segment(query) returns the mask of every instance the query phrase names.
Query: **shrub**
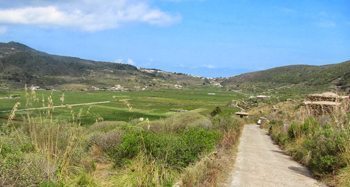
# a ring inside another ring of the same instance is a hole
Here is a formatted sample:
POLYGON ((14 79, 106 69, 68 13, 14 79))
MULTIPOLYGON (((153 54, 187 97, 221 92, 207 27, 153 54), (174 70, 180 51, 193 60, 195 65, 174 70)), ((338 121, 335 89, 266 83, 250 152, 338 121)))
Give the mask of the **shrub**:
POLYGON ((329 125, 327 125, 319 130, 312 139, 307 140, 306 143, 307 148, 311 151, 311 159, 309 164, 311 169, 318 175, 333 173, 339 169, 346 166, 345 161, 341 157, 342 152, 347 145, 347 141, 349 141, 348 136, 344 133, 336 129, 329 125))
POLYGON ((298 139, 295 143, 290 143, 286 146, 287 148, 288 153, 290 153, 293 158, 298 161, 306 165, 309 163, 310 159, 310 152, 305 146, 305 140, 304 138, 300 138, 302 139, 298 139))
POLYGON ((222 111, 220 107, 217 107, 209 114, 213 117, 221 113, 222 111))
POLYGON ((0 158, 2 157, 4 158, 9 156, 7 155, 18 154, 34 151, 34 147, 31 143, 29 137, 22 133, 18 132, 19 133, 13 133, 9 134, 6 136, 0 136, 0 158))
POLYGON ((279 121, 272 121, 271 125, 269 129, 269 133, 274 141, 279 145, 283 147, 285 146, 285 145, 288 141, 288 135, 286 131, 285 133, 283 122, 279 121))
POLYGON ((215 129, 216 129, 222 132, 226 132, 231 130, 232 129, 237 130, 235 131, 239 132, 243 123, 244 122, 240 121, 242 120, 235 117, 223 115, 217 115, 212 119, 213 123, 214 130, 215 129))
POLYGON ((220 136, 217 131, 210 131, 200 128, 191 128, 178 134, 160 133, 156 133, 148 131, 130 131, 123 136, 122 142, 115 150, 112 154, 116 165, 120 166, 124 164, 129 160, 137 156, 141 151, 155 159, 165 163, 169 166, 180 169, 194 162, 201 154, 214 148, 220 136))
POLYGON ((289 139, 293 139, 300 138, 302 134, 302 132, 299 124, 293 123, 292 123, 288 129, 288 137, 289 139))
POLYGON ((38 186, 43 180, 54 179, 55 174, 56 170, 56 165, 49 165, 47 159, 43 155, 39 154, 28 153, 26 154, 13 154, 6 158, 0 161, 0 186, 38 186))
POLYGON ((89 138, 89 146, 93 146, 93 145, 97 146, 102 150, 105 152, 107 152, 111 150, 116 146, 120 144, 121 140, 121 131, 115 130, 113 131, 112 131, 104 133, 97 133, 93 135, 89 138))
POLYGON ((319 123, 316 119, 312 118, 307 118, 309 119, 306 119, 301 127, 301 133, 309 137, 313 136, 319 129, 320 128, 320 124, 319 123))
POLYGON ((129 130, 123 135, 121 143, 114 149, 114 150, 109 153, 110 155, 114 160, 115 165, 118 166, 122 166, 128 160, 133 158, 140 152, 142 144, 142 132, 137 130, 129 130))

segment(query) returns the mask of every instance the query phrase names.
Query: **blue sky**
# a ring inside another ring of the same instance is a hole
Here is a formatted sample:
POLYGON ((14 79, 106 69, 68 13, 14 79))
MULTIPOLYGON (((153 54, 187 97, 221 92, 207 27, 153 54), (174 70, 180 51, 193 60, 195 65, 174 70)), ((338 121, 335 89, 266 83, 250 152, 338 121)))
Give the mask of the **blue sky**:
POLYGON ((273 67, 294 64, 305 64, 318 65, 341 62, 350 59, 350 2, 346 0, 283 0, 134 0, 63 0, 59 1, 49 0, 10 0, 0 2, 0 42, 14 41, 21 42, 32 47, 49 53, 72 56, 95 60, 129 63, 140 67, 155 68, 210 77, 230 76, 246 72, 260 70, 273 67))

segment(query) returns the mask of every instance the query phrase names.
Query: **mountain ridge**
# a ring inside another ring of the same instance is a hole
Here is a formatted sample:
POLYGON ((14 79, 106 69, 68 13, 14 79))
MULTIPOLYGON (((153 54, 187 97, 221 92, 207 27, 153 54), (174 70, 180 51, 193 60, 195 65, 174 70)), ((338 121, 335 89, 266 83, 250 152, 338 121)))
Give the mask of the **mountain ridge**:
POLYGON ((331 89, 349 90, 350 86, 350 61, 346 61, 341 63, 335 64, 330 64, 318 66, 312 65, 293 65, 278 67, 260 71, 247 73, 227 78, 222 81, 222 85, 232 88, 242 88, 249 87, 249 85, 258 85, 261 89, 268 88, 275 88, 284 86, 288 85, 292 85, 307 86, 311 88, 319 87, 331 89))
POLYGON ((0 78, 3 83, 17 87, 23 87, 24 84, 29 84, 38 85, 44 87, 54 87, 65 88, 73 85, 80 89, 94 86, 106 88, 116 85, 121 85, 130 89, 155 88, 177 88, 208 85, 217 86, 221 85, 228 89, 238 89, 249 90, 252 88, 260 90, 296 85, 301 87, 306 86, 312 88, 333 89, 350 90, 350 61, 346 61, 338 64, 330 64, 321 66, 300 64, 277 67, 260 71, 245 73, 231 77, 210 79, 202 77, 193 76, 181 73, 166 72, 158 69, 139 68, 129 64, 125 64, 90 60, 67 56, 54 55, 39 51, 17 42, 9 42, 7 43, 0 43, 0 78))
POLYGON ((68 84, 80 85, 85 88, 93 86, 104 87, 112 87, 115 85, 121 85, 130 89, 136 88, 155 87, 173 87, 177 84, 184 86, 198 86, 204 83, 203 79, 179 73, 174 73, 159 71, 150 72, 142 71, 133 65, 117 63, 97 61, 83 59, 75 57, 53 55, 33 49, 23 44, 15 42, 0 43, 0 78, 4 83, 18 87, 23 87, 24 84, 32 84, 44 87, 61 87, 68 84))

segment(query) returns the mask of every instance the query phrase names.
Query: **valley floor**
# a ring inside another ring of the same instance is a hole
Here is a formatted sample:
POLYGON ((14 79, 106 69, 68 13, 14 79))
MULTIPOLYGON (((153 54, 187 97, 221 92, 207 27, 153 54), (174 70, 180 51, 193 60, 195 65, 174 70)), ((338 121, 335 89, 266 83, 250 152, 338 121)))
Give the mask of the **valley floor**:
POLYGON ((243 130, 238 149, 238 152, 234 170, 232 174, 232 180, 230 186, 234 187, 239 186, 262 186, 266 187, 275 186, 292 186, 290 187, 299 186, 324 186, 316 180, 312 178, 309 171, 305 167, 294 161, 288 156, 276 145, 274 145, 272 141, 265 131, 261 129, 256 125, 246 125, 243 130))

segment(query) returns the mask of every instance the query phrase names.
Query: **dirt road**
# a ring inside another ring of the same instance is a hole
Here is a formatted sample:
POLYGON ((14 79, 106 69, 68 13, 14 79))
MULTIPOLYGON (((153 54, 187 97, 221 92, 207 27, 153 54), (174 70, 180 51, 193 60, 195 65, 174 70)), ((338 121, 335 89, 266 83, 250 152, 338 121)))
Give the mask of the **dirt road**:
POLYGON ((230 186, 234 187, 238 186, 243 187, 257 186, 262 187, 286 186, 295 187, 312 187, 323 186, 310 176, 309 170, 294 161, 288 156, 284 154, 278 146, 274 145, 270 138, 265 131, 260 129, 257 125, 246 125, 244 128, 238 149, 238 152, 234 170, 232 175, 232 179, 230 186))

